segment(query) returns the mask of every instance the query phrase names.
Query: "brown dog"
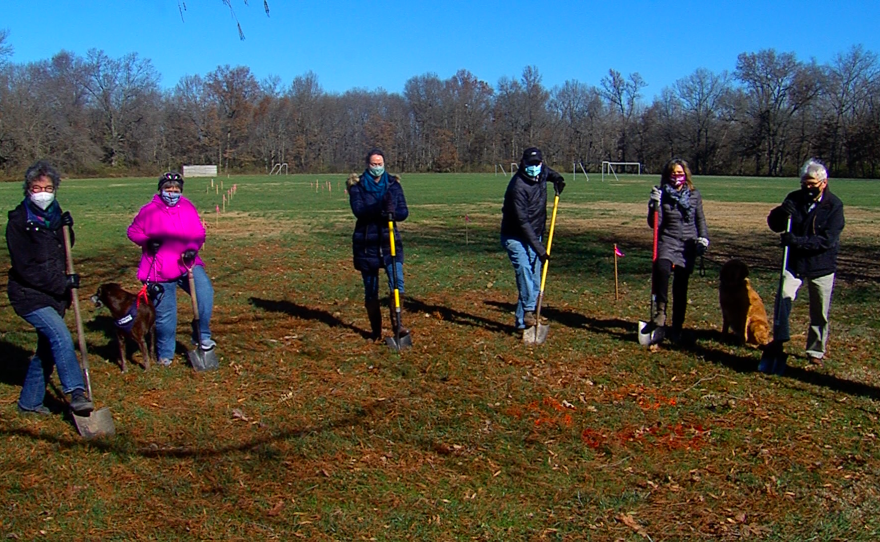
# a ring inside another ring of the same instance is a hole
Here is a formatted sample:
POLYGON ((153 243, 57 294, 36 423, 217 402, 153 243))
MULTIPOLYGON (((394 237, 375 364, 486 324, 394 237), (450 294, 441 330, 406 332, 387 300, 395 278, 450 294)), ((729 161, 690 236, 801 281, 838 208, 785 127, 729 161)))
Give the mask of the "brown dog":
POLYGON ((719 297, 723 321, 722 333, 726 334, 731 327, 737 343, 744 343, 762 347, 770 342, 770 327, 765 308, 759 294, 752 288, 749 278, 749 268, 743 261, 736 259, 731 259, 723 265, 720 272, 719 297))
POLYGON ((155 351, 155 310, 145 288, 135 295, 127 291, 118 284, 114 283, 107 283, 100 286, 95 295, 90 297, 96 308, 106 306, 112 315, 117 334, 121 363, 122 372, 127 371, 126 350, 126 338, 133 340, 138 346, 143 357, 145 370, 149 370, 151 363, 151 350, 147 344, 146 337, 149 332, 152 339, 153 351, 155 351))

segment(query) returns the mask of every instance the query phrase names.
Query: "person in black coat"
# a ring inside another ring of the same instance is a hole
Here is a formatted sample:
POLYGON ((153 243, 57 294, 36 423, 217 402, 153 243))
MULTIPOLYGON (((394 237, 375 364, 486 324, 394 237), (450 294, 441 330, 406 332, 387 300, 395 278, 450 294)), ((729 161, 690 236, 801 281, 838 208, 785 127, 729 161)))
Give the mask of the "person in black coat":
MULTIPOLYGON (((365 306, 371 326, 371 339, 377 340, 382 338, 382 321, 378 279, 379 269, 384 269, 388 277, 389 291, 394 289, 393 279, 395 272, 391 264, 396 266, 397 286, 402 306, 404 291, 404 275, 403 271, 404 253, 402 241, 395 223, 405 221, 409 213, 399 176, 390 176, 385 169, 385 155, 381 149, 371 149, 366 156, 366 170, 359 176, 353 172, 347 182, 351 209, 357 220, 352 238, 353 260, 355 269, 361 271, 365 292, 365 306), (392 263, 389 229, 389 221, 394 221, 395 258, 392 263)), ((399 330, 402 337, 409 333, 397 319, 397 314, 392 305, 390 310, 392 329, 399 330)))
POLYGON ((500 237, 502 245, 507 252, 514 269, 518 294, 515 312, 515 329, 522 330, 537 325, 535 313, 537 301, 540 291, 540 281, 542 265, 549 257, 543 242, 543 234, 546 223, 547 181, 551 182, 557 194, 561 194, 565 184, 563 177, 544 163, 541 150, 535 147, 525 149, 516 173, 512 176, 504 196, 500 237))
POLYGON ((807 333, 806 353, 810 362, 821 366, 826 350, 829 325, 829 313, 840 242, 840 235, 845 225, 843 202, 828 188, 828 175, 825 166, 812 157, 801 167, 801 188, 788 194, 781 205, 771 210, 767 220, 770 230, 781 234, 781 245, 788 248, 788 260, 782 274, 781 295, 776 295, 774 315, 774 340, 765 348, 759 368, 763 372, 781 373, 785 367, 784 343, 790 340, 789 317, 794 299, 801 285, 806 284, 809 291, 810 326, 807 333))
POLYGON ((667 335, 673 343, 679 341, 686 313, 689 279, 693 271, 696 258, 705 254, 709 246, 709 235, 700 192, 694 187, 687 161, 674 157, 662 169, 660 186, 652 187, 647 218, 649 227, 654 227, 654 211, 658 211, 659 225, 657 255, 652 274, 652 291, 656 300, 652 320, 653 326, 662 327, 666 325, 669 282, 672 276, 673 311, 672 324, 667 335))
POLYGON ((73 340, 63 318, 71 300, 71 288, 79 288, 79 275, 66 273, 66 257, 62 228, 69 227, 73 243, 73 220, 70 213, 62 211, 55 197, 61 181, 58 172, 47 162, 39 161, 28 169, 25 175, 24 200, 7 215, 6 239, 11 261, 7 289, 9 300, 15 312, 35 328, 38 336, 37 350, 30 361, 18 404, 21 413, 50 414, 49 409, 43 405, 47 383, 53 367, 57 367, 63 393, 70 394, 70 407, 77 414, 85 415, 93 410, 93 403, 86 397, 83 374, 76 357, 73 340))

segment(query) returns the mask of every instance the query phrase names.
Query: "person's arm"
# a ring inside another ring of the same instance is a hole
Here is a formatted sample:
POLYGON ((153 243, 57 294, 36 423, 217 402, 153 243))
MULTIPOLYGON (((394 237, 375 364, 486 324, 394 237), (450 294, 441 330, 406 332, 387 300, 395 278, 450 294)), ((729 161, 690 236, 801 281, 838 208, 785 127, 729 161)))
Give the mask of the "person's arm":
POLYGON ((185 233, 187 237, 184 241, 184 246, 185 250, 194 250, 198 251, 204 243, 206 238, 206 230, 200 218, 196 208, 189 200, 185 200, 188 205, 187 227, 185 233))
POLYGON ((708 240, 709 239, 708 228, 704 212, 701 194, 697 201, 695 212, 695 223, 697 230, 698 237, 708 240))
POLYGON ((528 212, 528 193, 524 190, 515 190, 513 194, 513 210, 516 221, 520 228, 521 236, 526 242, 539 256, 543 260, 546 254, 545 248, 532 229, 528 212))
MULTIPOLYGON (((394 216, 395 221, 400 222, 404 221, 408 216, 408 208, 399 176, 393 176, 391 181, 396 187, 396 202, 394 216)), ((388 190, 391 190, 390 185, 388 190)))
POLYGON ((845 224, 845 222, 842 204, 839 204, 832 210, 827 222, 825 228, 811 235, 801 236, 790 236, 790 245, 803 251, 823 252, 835 246, 839 243, 839 238, 845 224))
POLYGON ((148 211, 148 207, 144 206, 138 213, 133 220, 127 231, 127 235, 130 240, 136 244, 142 247, 146 245, 149 239, 148 234, 145 229, 146 223, 146 215, 148 211))
POLYGON ((360 184, 366 182, 373 182, 367 179, 362 179, 359 183, 352 185, 349 189, 350 204, 352 211, 356 218, 365 220, 376 221, 381 220, 382 216, 382 201, 377 201, 370 203, 367 202, 367 196, 366 192, 360 184))

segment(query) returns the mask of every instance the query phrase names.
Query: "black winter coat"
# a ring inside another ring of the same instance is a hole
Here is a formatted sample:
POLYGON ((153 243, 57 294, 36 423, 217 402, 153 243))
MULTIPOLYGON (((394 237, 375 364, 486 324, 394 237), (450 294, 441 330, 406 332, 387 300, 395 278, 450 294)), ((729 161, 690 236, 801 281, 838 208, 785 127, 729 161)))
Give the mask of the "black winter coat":
POLYGON ((541 240, 546 223, 547 213, 547 181, 554 183, 564 179, 560 174, 545 164, 541 167, 541 172, 535 180, 525 176, 524 167, 520 163, 520 169, 512 176, 505 193, 502 211, 501 235, 512 238, 518 239, 527 244, 541 256, 546 250, 541 240))
MULTIPOLYGON (((816 278, 836 272, 839 247, 839 237, 845 225, 843 205, 840 199, 826 186, 821 201, 810 209, 812 202, 810 196, 801 190, 797 190, 788 194, 785 199, 795 202, 796 212, 792 216, 791 232, 794 236, 790 247, 787 269, 798 278, 816 278)), ((767 222, 770 229, 776 232, 785 232, 788 216, 780 206, 773 209, 768 216, 767 222)))
MULTIPOLYGON (((8 221, 6 231, 6 239, 12 266, 9 272, 7 291, 10 302, 17 315, 23 316, 42 308, 51 307, 63 316, 71 301, 66 278, 66 258, 61 227, 55 230, 49 229, 28 220, 28 214, 24 202, 8 213, 8 221)), ((75 240, 71 234, 71 244, 75 240)))
MULTIPOLYGON (((363 183, 374 182, 372 177, 366 172, 358 177, 353 174, 347 182, 351 209, 357 220, 352 238, 353 260, 355 269, 362 271, 375 272, 391 263, 391 255, 389 239, 388 220, 383 215, 383 202, 363 187, 363 183)), ((398 176, 389 176, 389 180, 387 190, 396 201, 394 215, 395 223, 404 221, 408 216, 408 208, 398 176)), ((404 252, 401 237, 395 225, 394 231, 395 245, 395 261, 404 262, 404 252)))

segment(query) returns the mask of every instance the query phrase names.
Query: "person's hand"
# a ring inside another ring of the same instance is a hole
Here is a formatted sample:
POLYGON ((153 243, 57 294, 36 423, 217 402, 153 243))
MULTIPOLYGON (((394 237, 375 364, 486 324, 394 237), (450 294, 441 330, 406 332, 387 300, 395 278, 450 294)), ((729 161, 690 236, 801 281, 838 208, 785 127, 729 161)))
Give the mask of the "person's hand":
POLYGON ((387 190, 384 196, 382 204, 383 210, 383 214, 393 220, 393 216, 396 209, 396 199, 389 189, 387 190))
POLYGON ((662 193, 660 188, 657 186, 652 187, 649 201, 649 205, 653 210, 659 207, 661 200, 662 193))
POLYGON ((64 226, 73 227, 74 223, 73 219, 69 211, 66 211, 62 213, 61 218, 61 222, 62 226, 64 226))
POLYGON ((66 274, 66 289, 78 289, 80 286, 80 275, 75 273, 71 274, 66 274))
POLYGON ((794 201, 790 199, 785 199, 782 203, 780 207, 785 214, 789 216, 793 216, 793 215, 797 214, 797 210, 796 205, 794 201))
POLYGON ((550 260, 550 255, 543 246, 539 248, 541 249, 537 251, 537 255, 539 259, 542 263, 545 263, 550 260))
POLYGON ((562 193, 566 184, 564 180, 565 179, 559 178, 558 180, 553 183, 556 196, 560 196, 562 193))
POLYGON ((147 253, 151 256, 155 256, 159 250, 162 244, 162 241, 158 239, 149 239, 145 245, 147 253))
POLYGON ((193 266, 197 253, 196 249, 188 249, 182 254, 182 259, 185 266, 189 268, 193 266))
POLYGON ((710 243, 708 239, 703 237, 698 237, 696 241, 696 255, 700 256, 704 255, 707 251, 710 243))
POLYGON ((780 242, 781 246, 785 247, 789 247, 796 246, 796 236, 789 232, 783 232, 780 237, 780 242))

